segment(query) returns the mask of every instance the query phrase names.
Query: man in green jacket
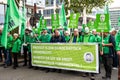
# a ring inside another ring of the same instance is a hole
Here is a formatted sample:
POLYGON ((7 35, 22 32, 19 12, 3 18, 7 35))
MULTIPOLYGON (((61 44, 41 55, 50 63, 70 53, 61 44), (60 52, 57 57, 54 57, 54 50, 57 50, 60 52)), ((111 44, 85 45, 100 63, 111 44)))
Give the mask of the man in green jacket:
POLYGON ((102 48, 100 52, 100 53, 102 57, 105 70, 105 76, 101 77, 106 80, 110 80, 111 79, 112 69, 113 59, 114 53, 113 52, 115 44, 115 40, 114 37, 109 34, 110 33, 104 32, 103 43, 102 44, 102 48))
POLYGON ((23 50, 24 54, 23 52, 24 56, 24 62, 23 66, 27 66, 27 54, 29 45, 28 44, 30 43, 31 39, 30 32, 32 31, 28 28, 25 29, 25 34, 22 39, 23 46, 23 50))
POLYGON ((42 43, 49 43, 51 38, 51 36, 52 35, 48 34, 47 29, 43 29, 43 34, 40 36, 39 41, 42 43))

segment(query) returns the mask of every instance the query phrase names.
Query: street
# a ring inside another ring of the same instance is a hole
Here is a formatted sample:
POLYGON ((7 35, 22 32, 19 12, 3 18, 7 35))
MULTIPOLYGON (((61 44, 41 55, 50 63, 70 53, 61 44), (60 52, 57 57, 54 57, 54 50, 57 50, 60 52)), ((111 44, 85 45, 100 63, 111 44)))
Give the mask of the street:
MULTIPOLYGON (((12 67, 12 66, 7 68, 3 68, 3 66, 0 66, 0 80, 89 80, 89 77, 82 77, 80 72, 68 71, 62 70, 62 73, 54 72, 49 72, 47 73, 43 70, 37 69, 39 70, 29 69, 27 68, 29 67, 23 67, 21 62, 18 68, 14 70, 12 67)), ((95 78, 95 80, 102 80, 102 76, 104 76, 104 70, 102 65, 101 68, 102 66, 101 71, 101 73, 96 75, 95 78)), ((110 80, 117 80, 118 70, 113 70, 112 75, 112 79, 110 80)))

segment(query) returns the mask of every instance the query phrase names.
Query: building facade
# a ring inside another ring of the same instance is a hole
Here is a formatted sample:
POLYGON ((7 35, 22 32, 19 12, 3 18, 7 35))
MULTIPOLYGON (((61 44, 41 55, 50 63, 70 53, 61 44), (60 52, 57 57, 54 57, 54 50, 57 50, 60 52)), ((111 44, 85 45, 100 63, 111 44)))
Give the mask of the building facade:
MULTIPOLYGON (((109 9, 111 22, 111 26, 117 29, 118 29, 118 19, 120 16, 120 7, 113 7, 115 8, 111 8, 109 9)), ((120 27, 120 26, 119 25, 119 27, 120 27)))

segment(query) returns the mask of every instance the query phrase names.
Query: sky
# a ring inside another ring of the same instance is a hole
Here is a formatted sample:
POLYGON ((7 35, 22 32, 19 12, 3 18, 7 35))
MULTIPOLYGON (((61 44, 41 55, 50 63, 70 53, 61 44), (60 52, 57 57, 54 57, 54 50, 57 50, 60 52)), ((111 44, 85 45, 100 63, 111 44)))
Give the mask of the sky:
POLYGON ((109 5, 111 7, 109 8, 116 7, 120 7, 120 0, 113 0, 114 2, 109 5))

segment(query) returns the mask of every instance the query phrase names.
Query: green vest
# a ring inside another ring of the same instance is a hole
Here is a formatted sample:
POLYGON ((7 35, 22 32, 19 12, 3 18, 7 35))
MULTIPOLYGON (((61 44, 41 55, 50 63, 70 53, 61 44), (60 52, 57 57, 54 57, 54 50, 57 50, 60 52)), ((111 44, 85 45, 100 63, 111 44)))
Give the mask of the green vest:
MULTIPOLYGON (((109 40, 110 36, 109 34, 104 38, 103 39, 103 43, 105 44, 109 44, 109 40)), ((109 47, 105 46, 104 48, 103 46, 103 53, 105 54, 109 54, 109 47)))

